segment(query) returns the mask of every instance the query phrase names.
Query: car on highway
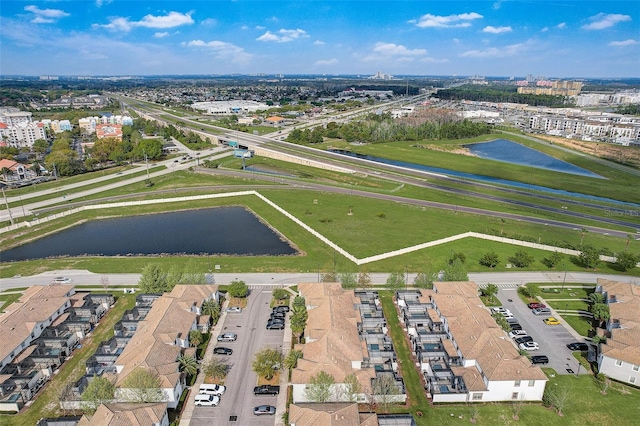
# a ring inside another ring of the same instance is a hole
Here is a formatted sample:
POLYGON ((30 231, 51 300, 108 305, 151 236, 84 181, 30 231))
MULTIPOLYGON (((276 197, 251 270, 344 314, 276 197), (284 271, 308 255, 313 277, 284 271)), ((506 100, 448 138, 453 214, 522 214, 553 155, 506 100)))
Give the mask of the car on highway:
POLYGON ((545 355, 534 355, 536 356, 532 356, 531 359, 532 364, 548 364, 549 360, 549 358, 545 355))
POLYGON ((515 338, 522 337, 527 335, 527 332, 524 330, 514 330, 509 333, 509 337, 511 338, 515 338))
POLYGON ((524 342, 526 343, 521 343, 518 345, 519 349, 523 350, 532 351, 539 350, 539 346, 537 342, 524 342))
POLYGON ((541 303, 530 303, 527 305, 529 309, 535 309, 542 308, 546 308, 546 305, 541 303))
POLYGON ((233 352, 234 351, 230 348, 222 347, 216 347, 213 349, 213 353, 217 355, 231 355, 233 352))
POLYGON ((554 317, 549 317, 543 320, 545 324, 550 325, 559 325, 560 323, 560 321, 554 317))
POLYGON ((195 405, 198 406, 216 406, 218 405, 220 401, 220 397, 215 395, 198 393, 195 397, 195 405))
POLYGON ((220 335, 218 335, 217 340, 217 341, 222 342, 232 342, 236 340, 237 338, 237 334, 228 332, 229 333, 224 333, 220 335))
POLYGON ((582 342, 574 342, 566 345, 568 349, 572 350, 573 351, 588 351, 590 346, 586 343, 582 342))
POLYGON ((201 384, 199 387, 199 393, 202 394, 207 394, 220 396, 224 394, 226 390, 226 387, 221 385, 215 384, 201 384))
POLYGON ((258 416, 261 415, 273 415, 276 413, 276 409, 274 406, 266 405, 262 405, 254 407, 253 413, 258 416))
POLYGON ((226 310, 227 313, 240 313, 242 312, 242 308, 237 306, 232 306, 234 307, 228 307, 226 310))
POLYGON ((524 336, 516 338, 515 341, 518 345, 522 343, 531 342, 533 342, 533 337, 526 335, 528 336, 524 336))

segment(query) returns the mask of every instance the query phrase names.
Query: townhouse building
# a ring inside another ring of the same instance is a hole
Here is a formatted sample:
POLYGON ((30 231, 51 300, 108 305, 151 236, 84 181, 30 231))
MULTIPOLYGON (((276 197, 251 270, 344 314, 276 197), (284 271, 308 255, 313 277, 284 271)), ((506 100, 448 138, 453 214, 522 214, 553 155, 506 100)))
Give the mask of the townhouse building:
POLYGON ((398 306, 400 320, 409 336, 413 352, 419 361, 419 367, 425 379, 427 396, 435 403, 466 402, 492 402, 517 400, 530 401, 542 401, 547 378, 540 368, 532 364, 526 356, 520 355, 514 344, 497 324, 479 298, 477 285, 472 282, 436 282, 432 290, 401 290, 396 292, 396 302, 398 306))
POLYGON ((156 426, 170 426, 166 403, 146 403, 138 404, 114 403, 112 404, 101 404, 92 416, 83 415, 76 426, 147 426, 151 425, 156 426))
POLYGON ((619 282, 602 279, 598 279, 596 291, 602 294, 610 310, 610 317, 606 324, 606 342, 599 345, 598 358, 598 370, 607 376, 618 381, 636 386, 640 385, 640 286, 630 283, 619 282))

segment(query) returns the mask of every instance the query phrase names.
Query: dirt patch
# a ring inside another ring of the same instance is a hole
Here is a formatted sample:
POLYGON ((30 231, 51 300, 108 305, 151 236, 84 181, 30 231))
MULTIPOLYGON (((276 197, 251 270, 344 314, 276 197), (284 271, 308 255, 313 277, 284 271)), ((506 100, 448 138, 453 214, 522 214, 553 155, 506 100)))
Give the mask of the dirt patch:
POLYGON ((550 142, 554 144, 572 149, 601 158, 629 165, 635 167, 640 167, 640 149, 633 147, 628 147, 602 143, 568 139, 560 137, 547 135, 536 135, 537 138, 550 142))
POLYGON ((468 156, 477 157, 477 155, 473 154, 469 149, 458 145, 449 145, 447 146, 431 144, 419 144, 414 146, 418 148, 436 151, 451 153, 468 156))

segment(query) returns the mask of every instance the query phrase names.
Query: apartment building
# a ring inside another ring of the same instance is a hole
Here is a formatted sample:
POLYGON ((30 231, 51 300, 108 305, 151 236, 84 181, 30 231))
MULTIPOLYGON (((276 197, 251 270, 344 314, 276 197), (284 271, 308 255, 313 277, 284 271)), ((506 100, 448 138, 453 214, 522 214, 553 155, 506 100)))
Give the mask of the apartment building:
POLYGON ((217 285, 176 285, 172 291, 157 298, 143 320, 138 323, 134 334, 119 355, 114 365, 117 376, 116 386, 117 390, 116 397, 120 400, 127 400, 129 390, 123 387, 128 376, 138 368, 143 368, 155 373, 160 377, 164 401, 169 408, 175 408, 186 385, 184 374, 179 371, 178 356, 183 355, 195 355, 195 349, 189 346, 189 332, 199 328, 202 304, 206 300, 218 300, 217 285))
POLYGON ((36 139, 46 139, 44 124, 32 121, 32 113, 21 111, 16 108, 10 107, 0 108, 0 139, 4 145, 19 148, 31 148, 36 139))
POLYGON ((433 290, 403 290, 395 292, 400 318, 410 338, 413 352, 419 360, 419 365, 426 382, 427 395, 434 403, 465 402, 492 402, 517 400, 532 401, 541 401, 548 378, 540 368, 532 364, 526 356, 520 355, 514 344, 497 324, 479 298, 477 285, 472 282, 436 282, 433 290))
POLYGON ((96 136, 98 139, 107 138, 115 138, 121 140, 122 138, 122 126, 115 124, 97 124, 95 130, 96 136))
POLYGON ((606 342, 599 345, 598 364, 599 372, 613 379, 636 386, 640 386, 640 286, 634 284, 599 279, 595 291, 602 294, 610 310, 610 318, 606 324, 606 342))
POLYGON ((362 392, 354 396, 358 402, 366 402, 372 399, 379 400, 380 396, 375 394, 375 381, 385 376, 391 379, 397 392, 385 396, 387 401, 403 403, 406 399, 403 381, 399 374, 392 342, 387 334, 386 323, 377 299, 377 294, 342 289, 340 283, 301 283, 298 287, 300 294, 306 301, 308 316, 307 327, 305 331, 305 343, 295 346, 304 353, 292 373, 293 403, 312 402, 305 392, 312 378, 322 371, 333 376, 335 383, 332 387, 330 402, 346 401, 348 394, 345 378, 350 375, 354 375, 360 384, 362 392))
POLYGON ((92 416, 83 415, 76 426, 147 426, 151 425, 156 426, 170 426, 166 403, 149 403, 137 404, 115 403, 113 404, 104 404, 100 405, 92 416))

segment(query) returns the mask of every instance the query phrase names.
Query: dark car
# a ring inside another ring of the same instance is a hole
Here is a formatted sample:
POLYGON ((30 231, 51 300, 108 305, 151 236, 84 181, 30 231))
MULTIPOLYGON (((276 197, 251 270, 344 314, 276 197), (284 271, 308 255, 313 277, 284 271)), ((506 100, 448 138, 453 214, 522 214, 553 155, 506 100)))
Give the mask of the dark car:
POLYGON ((541 303, 530 303, 527 305, 530 309, 545 308, 546 308, 546 305, 541 303))
POLYGON ((574 342, 566 345, 568 349, 572 350, 573 351, 588 351, 590 346, 586 343, 582 342, 574 342))
POLYGON ((266 327, 267 330, 283 330, 285 326, 284 327, 284 323, 268 323, 266 327))
POLYGON ((273 312, 285 312, 285 313, 290 311, 290 310, 289 306, 283 305, 281 306, 277 306, 272 309, 273 312))
POLYGON ((513 324, 509 324, 510 330, 521 330, 523 329, 521 325, 518 323, 511 323, 513 324))
POLYGON ((524 337, 516 338, 515 341, 518 345, 522 343, 533 342, 533 337, 529 336, 522 336, 524 337))
POLYGON ((254 407, 254 415, 274 415, 277 409, 273 406, 267 405, 261 405, 259 406, 254 407))
POLYGON ((215 347, 213 351, 214 354, 223 355, 231 355, 233 352, 234 351, 230 348, 222 347, 215 347))
POLYGON ((284 318, 270 318, 268 321, 268 323, 283 323, 284 325, 285 320, 284 318))
POLYGON ((266 385, 262 385, 260 386, 256 386, 253 391, 254 395, 278 395, 279 393, 280 387, 278 386, 266 385))
POLYGON ((547 356, 545 355, 534 355, 536 356, 532 356, 531 359, 532 364, 548 364, 549 360, 547 356))

